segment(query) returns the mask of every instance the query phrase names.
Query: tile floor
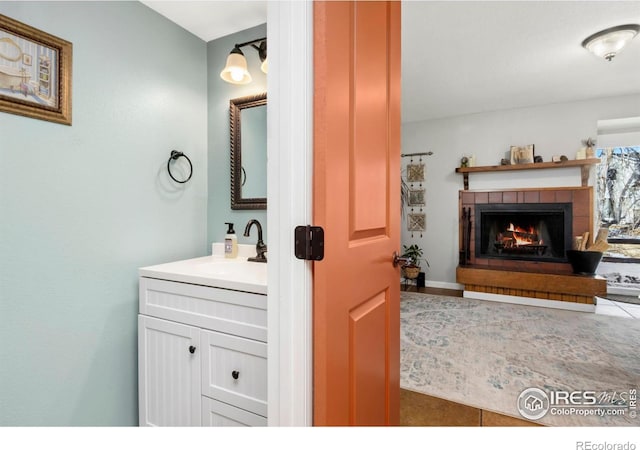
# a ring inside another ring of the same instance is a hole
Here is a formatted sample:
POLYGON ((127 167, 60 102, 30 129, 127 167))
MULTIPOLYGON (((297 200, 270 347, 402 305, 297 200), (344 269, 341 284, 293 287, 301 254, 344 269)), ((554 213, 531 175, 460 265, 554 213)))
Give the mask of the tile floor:
POLYGON ((597 298, 596 313, 597 314, 621 317, 640 319, 640 305, 630 304, 629 303, 617 302, 602 298, 597 298))

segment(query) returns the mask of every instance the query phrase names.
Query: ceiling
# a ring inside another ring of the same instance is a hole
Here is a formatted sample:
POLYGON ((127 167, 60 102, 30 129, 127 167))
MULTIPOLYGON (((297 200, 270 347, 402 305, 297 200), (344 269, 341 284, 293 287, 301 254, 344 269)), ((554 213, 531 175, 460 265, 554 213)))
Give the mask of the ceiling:
POLYGON ((142 1, 140 2, 153 9, 206 42, 246 29, 265 23, 267 19, 267 1, 240 0, 230 1, 142 1))
POLYGON ((597 58, 582 48, 581 42, 592 34, 612 26, 640 22, 640 1, 498 1, 440 2, 403 2, 402 25, 403 52, 402 65, 403 101, 403 122, 414 121, 496 110, 566 102, 601 97, 640 93, 640 37, 636 37, 612 62, 597 58))
MULTIPOLYGON (((640 37, 635 38, 611 63, 595 57, 580 46, 587 36, 609 27, 629 23, 640 23, 640 1, 609 1, 404 1, 402 7, 402 62, 403 122, 426 120, 482 112, 640 93, 640 37)), ((266 22, 266 1, 143 1, 149 6, 207 42, 211 40, 266 22)))

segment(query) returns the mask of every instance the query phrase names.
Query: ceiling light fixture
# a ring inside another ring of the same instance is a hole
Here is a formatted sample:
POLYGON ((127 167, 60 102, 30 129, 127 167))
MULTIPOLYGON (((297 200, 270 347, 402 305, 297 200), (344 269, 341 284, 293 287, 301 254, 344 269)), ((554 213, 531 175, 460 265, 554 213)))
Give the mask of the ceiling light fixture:
POLYGON ((250 46, 257 51, 261 62, 261 70, 266 74, 268 69, 267 56, 267 43, 266 38, 261 38, 239 44, 235 44, 227 59, 225 67, 220 74, 221 78, 225 81, 234 84, 247 84, 253 80, 247 69, 247 61, 240 47, 250 46))
POLYGON ((609 28, 594 34, 585 39, 582 43, 582 46, 594 54, 607 60, 611 61, 623 47, 637 35, 640 30, 640 25, 634 24, 628 24, 609 28))

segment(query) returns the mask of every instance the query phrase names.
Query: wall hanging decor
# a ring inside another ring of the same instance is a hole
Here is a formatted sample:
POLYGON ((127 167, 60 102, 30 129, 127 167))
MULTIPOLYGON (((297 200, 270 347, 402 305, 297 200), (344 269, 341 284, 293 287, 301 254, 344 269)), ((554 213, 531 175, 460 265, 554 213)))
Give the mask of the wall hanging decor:
POLYGON ((71 126, 71 93, 72 43, 0 14, 0 111, 63 124, 71 126))
POLYGON ((417 164, 411 163, 407 165, 407 181, 411 183, 416 182, 424 182, 424 173, 425 165, 421 163, 417 164))
POLYGON ((408 219, 408 230, 415 232, 421 232, 425 231, 426 227, 426 214, 422 213, 417 214, 415 213, 409 213, 407 217, 408 219))
POLYGON ((425 206, 425 189, 409 189, 409 195, 408 202, 409 206, 425 206))
POLYGON ((407 217, 407 222, 408 230, 412 232, 411 237, 414 237, 413 232, 419 232, 421 237, 426 228, 426 214, 422 213, 426 202, 426 189, 422 187, 425 180, 425 165, 422 161, 422 156, 430 156, 434 153, 429 151, 427 152, 408 154, 401 154, 401 157, 409 157, 410 160, 406 167, 406 182, 402 179, 402 205, 406 204, 410 207, 410 211, 407 217), (414 157, 418 157, 418 164, 414 163, 414 157), (415 212, 418 208, 418 213, 415 212))

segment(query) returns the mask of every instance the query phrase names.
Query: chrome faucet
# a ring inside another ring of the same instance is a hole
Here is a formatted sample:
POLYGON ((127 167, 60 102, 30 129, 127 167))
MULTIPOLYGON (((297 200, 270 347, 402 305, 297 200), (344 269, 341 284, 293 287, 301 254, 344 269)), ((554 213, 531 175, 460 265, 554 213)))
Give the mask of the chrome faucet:
POLYGON ((265 254, 267 251, 267 247, 263 240, 262 227, 259 221, 255 219, 251 219, 246 225, 244 233, 244 237, 249 237, 251 228, 254 224, 257 226, 258 232, 258 240, 256 246, 256 257, 248 258, 248 261, 258 262, 262 262, 266 263, 267 261, 265 254))

